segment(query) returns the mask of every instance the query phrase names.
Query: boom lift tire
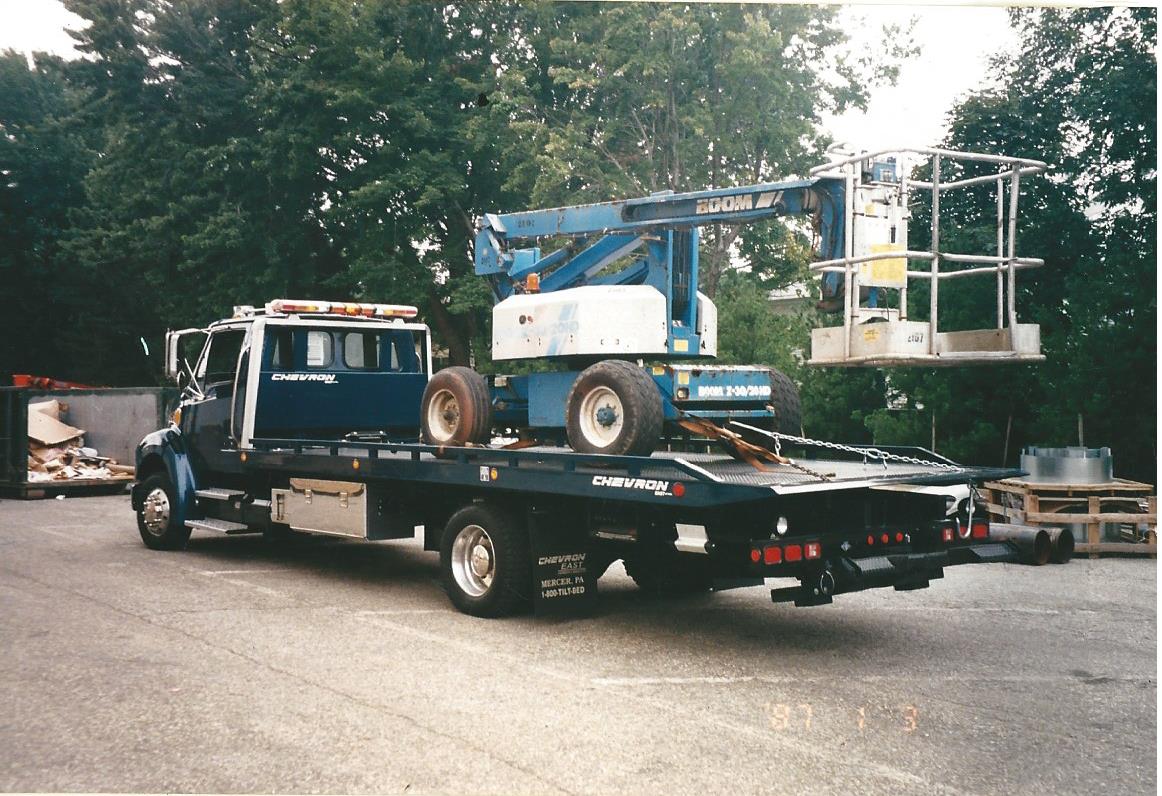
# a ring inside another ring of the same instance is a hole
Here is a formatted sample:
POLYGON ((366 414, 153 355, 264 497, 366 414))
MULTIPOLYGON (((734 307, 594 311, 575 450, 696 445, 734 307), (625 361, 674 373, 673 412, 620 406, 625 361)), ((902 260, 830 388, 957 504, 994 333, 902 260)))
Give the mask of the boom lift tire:
POLYGON ((140 493, 144 495, 141 506, 137 511, 137 524, 142 541, 149 548, 155 550, 180 550, 186 547, 192 530, 177 522, 175 510, 178 505, 174 488, 166 473, 155 473, 144 480, 140 493))
POLYGON ((661 396, 652 379, 638 366, 624 360, 605 360, 585 368, 573 383, 566 402, 566 432, 571 447, 576 452, 613 455, 648 456, 654 451, 662 432, 663 409, 661 396))
POLYGON ((765 418, 754 426, 787 435, 802 436, 801 401, 799 390, 794 383, 787 375, 776 369, 770 367, 769 372, 771 391, 770 404, 774 410, 774 418, 765 418))
POLYGON ((423 440, 429 444, 440 446, 463 447, 472 444, 486 444, 490 441, 492 421, 490 392, 484 378, 470 367, 452 366, 441 370, 432 377, 424 391, 421 404, 421 428, 423 440))
POLYGON ((489 618, 512 614, 526 609, 531 602, 532 576, 529 537, 526 529, 514 516, 500 508, 486 503, 476 503, 459 510, 448 520, 441 538, 440 563, 443 585, 452 602, 458 610, 474 616, 489 618))
POLYGON ((711 588, 713 577, 709 557, 695 553, 684 553, 671 548, 644 550, 641 554, 625 557, 624 562, 625 570, 641 590, 656 596, 682 596, 706 592, 711 588))

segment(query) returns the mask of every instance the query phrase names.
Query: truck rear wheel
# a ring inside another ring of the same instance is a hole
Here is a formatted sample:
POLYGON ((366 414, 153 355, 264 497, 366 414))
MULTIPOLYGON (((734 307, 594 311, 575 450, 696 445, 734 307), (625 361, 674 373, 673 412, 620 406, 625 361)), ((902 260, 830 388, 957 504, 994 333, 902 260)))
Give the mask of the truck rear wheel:
POLYGON ((532 575, 528 534, 524 526, 507 512, 486 504, 474 504, 458 511, 448 522, 441 538, 441 570, 444 587, 456 608, 465 613, 480 617, 497 617, 521 611, 529 606, 532 583, 532 575))
POLYGON ((597 363, 582 371, 571 387, 566 404, 566 430, 570 445, 576 452, 616 455, 651 455, 662 433, 663 411, 661 396, 652 379, 638 366, 622 360, 608 360, 597 363))
POLYGON ((184 549, 188 542, 192 530, 177 522, 176 517, 177 502, 174 489, 167 475, 163 473, 155 473, 145 479, 141 486, 142 502, 137 511, 137 523, 143 543, 149 548, 155 550, 177 550, 184 549))
POLYGON ((624 565, 627 573, 641 590, 657 596, 679 596, 706 592, 712 587, 713 577, 709 557, 700 554, 680 552, 672 548, 665 548, 644 550, 624 559, 624 565))
POLYGON ((482 376, 469 367, 453 366, 441 370, 432 377, 424 392, 421 405, 421 428, 424 441, 431 445, 461 447, 471 444, 488 444, 491 433, 491 400, 487 384, 482 376))

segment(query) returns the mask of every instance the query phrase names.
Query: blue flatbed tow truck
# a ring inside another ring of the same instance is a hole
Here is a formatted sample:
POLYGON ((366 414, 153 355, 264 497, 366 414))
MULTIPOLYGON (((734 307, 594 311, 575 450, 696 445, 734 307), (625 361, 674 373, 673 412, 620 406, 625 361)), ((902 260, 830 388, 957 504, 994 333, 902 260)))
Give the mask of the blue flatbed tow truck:
POLYGON ((753 585, 777 578, 794 585, 772 589, 772 600, 804 606, 829 604, 835 595, 876 587, 924 589, 950 565, 1017 561, 1015 545, 990 539, 987 516, 971 498, 960 502, 923 486, 959 487, 1019 474, 1018 470, 960 466, 925 450, 836 445, 735 422, 715 442, 687 437, 667 437, 650 456, 583 453, 530 440, 458 448, 421 443, 421 397, 432 373, 430 335, 413 308, 393 305, 277 300, 260 309, 244 307, 208 328, 171 333, 167 339, 167 374, 185 384, 172 424, 145 437, 136 451, 137 479, 131 495, 142 541, 153 550, 182 550, 193 531, 232 534, 261 533, 275 541, 298 531, 373 541, 421 537, 426 550, 439 551, 441 576, 451 601, 461 612, 494 617, 535 607, 540 612, 585 610, 595 596, 597 578, 618 559, 641 588, 666 595, 753 585), (194 334, 205 339, 192 365, 179 354, 194 334))

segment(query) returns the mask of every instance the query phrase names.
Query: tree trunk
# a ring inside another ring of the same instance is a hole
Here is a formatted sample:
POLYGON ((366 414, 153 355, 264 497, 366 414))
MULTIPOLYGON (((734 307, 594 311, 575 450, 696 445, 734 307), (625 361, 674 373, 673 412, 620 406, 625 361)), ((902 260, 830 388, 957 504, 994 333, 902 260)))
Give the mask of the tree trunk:
POLYGON ((439 297, 433 294, 429 296, 429 315, 436 332, 436 342, 444 344, 447 348, 451 365, 471 366, 471 352, 463 334, 457 327, 456 319, 446 310, 439 297))

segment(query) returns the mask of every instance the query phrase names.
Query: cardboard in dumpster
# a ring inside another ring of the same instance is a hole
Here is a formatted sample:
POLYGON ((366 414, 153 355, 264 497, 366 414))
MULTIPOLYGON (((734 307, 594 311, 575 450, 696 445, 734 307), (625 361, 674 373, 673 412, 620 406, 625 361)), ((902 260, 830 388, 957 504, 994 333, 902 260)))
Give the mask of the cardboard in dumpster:
POLYGON ((64 416, 68 408, 66 404, 54 399, 44 401, 32 402, 28 404, 29 411, 37 411, 47 414, 53 418, 59 420, 64 416))
POLYGON ((68 405, 56 400, 50 400, 28 404, 28 456, 27 479, 30 482, 60 481, 73 479, 127 481, 134 477, 134 467, 118 465, 115 460, 100 456, 96 449, 83 447, 85 431, 63 422, 61 418, 67 411, 68 405))
POLYGON ((80 437, 84 434, 84 430, 76 428, 60 421, 47 412, 41 411, 28 411, 28 437, 44 446, 55 446, 80 437))

